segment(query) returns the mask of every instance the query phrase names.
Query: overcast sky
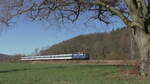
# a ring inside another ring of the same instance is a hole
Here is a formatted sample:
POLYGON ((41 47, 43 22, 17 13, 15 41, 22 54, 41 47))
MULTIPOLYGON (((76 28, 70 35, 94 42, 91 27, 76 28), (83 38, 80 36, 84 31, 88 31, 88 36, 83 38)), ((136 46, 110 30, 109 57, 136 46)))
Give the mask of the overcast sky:
POLYGON ((121 24, 121 21, 115 20, 116 23, 115 23, 111 25, 105 25, 101 23, 97 22, 92 22, 88 25, 85 25, 82 19, 77 22, 72 24, 73 23, 67 23, 63 25, 58 24, 60 23, 55 23, 55 25, 50 25, 54 23, 49 24, 45 22, 41 22, 37 21, 32 22, 28 20, 22 18, 18 18, 14 21, 18 22, 16 24, 12 24, 7 31, 2 32, 0 35, 0 53, 7 54, 19 54, 17 53, 26 54, 31 54, 34 50, 36 48, 40 48, 38 49, 49 47, 47 46, 52 46, 52 45, 71 38, 82 34, 85 34, 97 32, 104 32, 112 30, 112 28, 119 28, 124 26, 122 22, 121 24), (56 26, 56 25, 60 25, 61 26, 56 26))

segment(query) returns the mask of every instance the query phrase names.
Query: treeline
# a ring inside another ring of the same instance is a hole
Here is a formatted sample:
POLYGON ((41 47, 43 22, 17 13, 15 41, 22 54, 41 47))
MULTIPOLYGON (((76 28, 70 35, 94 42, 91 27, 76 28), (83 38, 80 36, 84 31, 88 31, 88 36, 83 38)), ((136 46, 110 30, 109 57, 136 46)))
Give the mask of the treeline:
POLYGON ((135 40, 130 40, 128 39, 132 39, 128 29, 122 28, 108 33, 108 32, 101 33, 97 33, 85 35, 81 35, 76 37, 62 42, 52 46, 47 49, 39 51, 41 55, 58 54, 71 53, 75 53, 82 52, 82 51, 86 52, 90 54, 90 59, 134 59, 138 58, 138 50, 134 41, 135 40))

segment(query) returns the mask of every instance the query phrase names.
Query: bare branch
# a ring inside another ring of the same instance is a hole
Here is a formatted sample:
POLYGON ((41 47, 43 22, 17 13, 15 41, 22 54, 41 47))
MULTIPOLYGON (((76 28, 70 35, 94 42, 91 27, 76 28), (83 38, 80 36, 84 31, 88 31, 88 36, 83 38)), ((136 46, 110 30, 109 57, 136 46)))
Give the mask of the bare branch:
POLYGON ((97 2, 91 3, 89 4, 99 5, 104 7, 111 12, 116 15, 120 17, 120 18, 124 23, 128 25, 130 22, 130 20, 125 16, 123 14, 120 10, 114 8, 109 5, 106 4, 100 1, 95 1, 97 2))
MULTIPOLYGON (((34 1, 31 6, 26 8, 23 8, 23 5, 26 5, 24 4, 19 5, 19 8, 21 5, 22 9, 16 10, 13 11, 18 11, 14 14, 10 14, 9 17, 8 21, 15 17, 16 16, 26 13, 28 13, 29 17, 33 19, 33 20, 38 19, 47 19, 49 18, 51 14, 57 13, 56 18, 63 19, 65 19, 69 20, 73 22, 77 20, 82 13, 92 11, 96 13, 95 15, 93 13, 93 16, 98 15, 96 19, 98 19, 103 22, 107 24, 108 24, 107 20, 103 19, 104 15, 105 12, 109 12, 109 11, 114 15, 119 16, 120 18, 124 23, 128 25, 130 22, 130 21, 124 14, 126 11, 118 9, 113 7, 115 4, 117 0, 101 0, 97 1, 91 0, 59 0, 41 0, 40 2, 34 1)), ((65 20, 61 20, 63 21, 65 20)))

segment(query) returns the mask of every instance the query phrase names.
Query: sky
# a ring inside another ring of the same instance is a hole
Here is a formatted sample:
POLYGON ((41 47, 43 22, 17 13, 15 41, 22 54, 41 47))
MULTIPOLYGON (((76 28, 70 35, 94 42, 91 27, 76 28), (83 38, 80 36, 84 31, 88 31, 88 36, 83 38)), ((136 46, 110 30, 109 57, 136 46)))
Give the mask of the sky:
POLYGON ((85 25, 85 23, 82 19, 77 22, 73 23, 67 23, 63 24, 55 23, 55 25, 52 24, 52 23, 40 21, 33 21, 33 22, 27 19, 21 18, 16 18, 15 21, 16 23, 11 25, 6 31, 1 32, 0 37, 0 53, 12 55, 17 54, 26 54, 26 55, 30 54, 34 52, 35 48, 44 49, 49 47, 60 42, 64 41, 79 35, 92 33, 99 32, 107 32, 112 30, 113 29, 120 28, 124 26, 124 25, 121 21, 114 19, 114 21, 115 23, 110 25, 106 25, 102 23, 98 22, 94 22, 86 23, 89 25, 85 25))

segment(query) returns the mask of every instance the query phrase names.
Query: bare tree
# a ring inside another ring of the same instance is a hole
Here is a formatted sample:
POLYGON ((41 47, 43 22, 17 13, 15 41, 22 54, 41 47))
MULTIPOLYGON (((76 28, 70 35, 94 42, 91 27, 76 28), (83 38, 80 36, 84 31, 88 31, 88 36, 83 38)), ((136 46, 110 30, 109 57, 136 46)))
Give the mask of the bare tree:
POLYGON ((17 16, 24 15, 24 14, 33 20, 50 20, 54 19, 61 22, 70 21, 74 22, 78 20, 78 18, 82 17, 83 14, 89 14, 89 18, 87 20, 91 19, 95 19, 103 22, 107 24, 108 24, 112 23, 110 21, 111 17, 117 16, 118 17, 126 24, 127 28, 131 29, 133 31, 132 34, 138 46, 140 53, 140 74, 145 77, 146 76, 150 76, 150 62, 149 58, 150 58, 149 54, 150 50, 150 23, 150 0, 1 0, 0 3, 0 20, 1 24, 9 24, 13 18, 17 16))

